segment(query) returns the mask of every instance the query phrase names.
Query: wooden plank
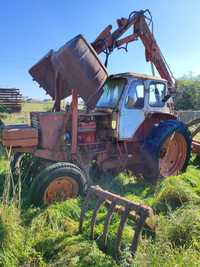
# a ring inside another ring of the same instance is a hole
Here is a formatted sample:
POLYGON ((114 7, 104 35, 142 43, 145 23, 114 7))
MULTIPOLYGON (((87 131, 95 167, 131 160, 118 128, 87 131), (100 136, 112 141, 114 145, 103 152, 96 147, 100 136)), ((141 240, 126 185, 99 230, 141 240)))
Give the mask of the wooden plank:
POLYGON ((30 127, 23 128, 17 127, 12 127, 14 128, 7 129, 3 129, 2 132, 2 136, 3 140, 14 140, 19 139, 34 138, 38 138, 38 130, 36 128, 30 127))
POLYGON ((30 139, 26 139, 10 140, 4 140, 3 138, 2 142, 4 146, 9 147, 30 147, 37 146, 38 142, 38 139, 36 138, 28 138, 30 139))

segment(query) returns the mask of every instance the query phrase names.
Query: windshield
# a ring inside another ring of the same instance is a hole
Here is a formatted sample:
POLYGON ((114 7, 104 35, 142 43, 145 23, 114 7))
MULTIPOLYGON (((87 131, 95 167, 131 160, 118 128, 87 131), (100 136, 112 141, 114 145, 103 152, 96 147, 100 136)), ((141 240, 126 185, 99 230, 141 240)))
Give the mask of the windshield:
POLYGON ((107 81, 103 88, 103 93, 96 106, 102 108, 108 107, 110 108, 114 108, 117 106, 123 91, 124 85, 125 87, 126 79, 117 79, 109 80, 107 81))

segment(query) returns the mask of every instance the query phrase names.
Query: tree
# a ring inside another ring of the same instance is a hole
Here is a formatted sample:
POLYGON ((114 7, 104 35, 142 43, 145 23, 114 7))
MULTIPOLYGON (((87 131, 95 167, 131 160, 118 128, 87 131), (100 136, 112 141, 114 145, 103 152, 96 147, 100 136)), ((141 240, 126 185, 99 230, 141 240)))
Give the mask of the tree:
POLYGON ((179 110, 179 109, 186 110, 192 109, 195 110, 200 110, 200 75, 196 76, 192 76, 191 74, 188 76, 186 76, 186 75, 178 80, 177 87, 177 93, 175 97, 175 101, 176 109, 179 110))

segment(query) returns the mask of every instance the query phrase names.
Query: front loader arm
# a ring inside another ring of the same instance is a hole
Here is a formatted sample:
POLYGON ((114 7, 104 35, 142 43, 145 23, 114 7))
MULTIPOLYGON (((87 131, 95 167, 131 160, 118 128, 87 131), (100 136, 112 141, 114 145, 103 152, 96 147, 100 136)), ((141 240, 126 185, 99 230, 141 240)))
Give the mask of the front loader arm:
POLYGON ((143 10, 145 11, 133 12, 131 13, 128 19, 124 18, 118 19, 117 22, 118 28, 112 33, 112 26, 110 25, 106 27, 92 44, 97 53, 105 52, 107 56, 116 48, 121 48, 124 44, 126 45, 125 49, 127 49, 128 43, 141 39, 142 42, 145 48, 145 54, 147 62, 151 62, 156 68, 158 72, 162 78, 168 80, 169 91, 172 95, 176 91, 175 80, 171 71, 155 39, 154 35, 149 26, 152 22, 151 16, 148 10, 143 10), (133 26, 133 32, 132 34, 120 39, 125 32, 133 26), (150 17, 145 16, 147 12, 150 16, 150 17))

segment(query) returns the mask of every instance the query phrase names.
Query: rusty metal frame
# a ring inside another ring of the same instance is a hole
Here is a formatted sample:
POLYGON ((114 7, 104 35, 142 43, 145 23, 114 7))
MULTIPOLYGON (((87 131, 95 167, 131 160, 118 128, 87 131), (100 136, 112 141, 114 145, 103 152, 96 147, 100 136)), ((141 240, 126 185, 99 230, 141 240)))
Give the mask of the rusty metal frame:
POLYGON ((72 130, 71 128, 72 133, 72 137, 71 150, 72 156, 75 156, 77 152, 77 143, 78 127, 78 94, 76 90, 74 90, 76 89, 72 90, 72 101, 71 106, 72 122, 72 130))
POLYGON ((123 44, 127 45, 125 47, 126 50, 128 43, 136 41, 139 39, 141 40, 145 48, 145 54, 147 62, 151 62, 156 68, 161 77, 168 81, 169 89, 170 94, 176 92, 176 83, 170 69, 163 56, 155 38, 153 32, 150 28, 150 25, 152 21, 152 17, 149 10, 142 10, 135 12, 135 11, 130 14, 128 18, 122 18, 117 20, 117 25, 118 25, 117 29, 112 32, 112 25, 107 26, 98 36, 92 45, 97 53, 98 54, 106 50, 109 55, 115 48, 120 48, 123 44), (129 30, 132 26, 133 33, 123 38, 121 38, 125 32, 129 30))
POLYGON ((120 196, 104 190, 98 186, 91 186, 88 191, 86 198, 81 211, 80 221, 79 228, 79 232, 82 233, 83 229, 83 224, 90 200, 93 196, 96 197, 96 205, 94 209, 91 221, 90 236, 91 240, 94 240, 95 235, 94 232, 97 214, 102 205, 105 204, 108 211, 105 218, 104 227, 102 237, 102 250, 106 251, 107 244, 107 240, 108 232, 112 217, 114 212, 119 213, 121 216, 120 222, 117 233, 114 245, 114 254, 116 258, 120 255, 121 251, 121 241, 123 232, 127 219, 129 218, 133 219, 132 213, 130 212, 134 211, 136 216, 133 218, 136 218, 136 226, 135 231, 130 248, 130 250, 133 256, 135 255, 138 245, 141 232, 147 218, 153 213, 152 209, 146 206, 138 204, 125 198, 120 196))
MULTIPOLYGON (((192 141, 192 152, 198 155, 200 155, 200 141, 196 140, 195 141, 195 137, 199 132, 200 134, 200 126, 198 126, 195 130, 191 131, 192 141)), ((197 118, 197 119, 190 121, 187 125, 188 128, 196 125, 200 124, 200 118, 197 118)))
POLYGON ((54 92, 55 96, 55 101, 54 106, 53 110, 54 108, 56 112, 59 112, 60 110, 60 105, 61 101, 60 94, 60 74, 61 73, 57 72, 55 74, 55 81, 54 79, 55 83, 54 87, 55 93, 54 92))

